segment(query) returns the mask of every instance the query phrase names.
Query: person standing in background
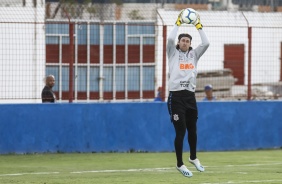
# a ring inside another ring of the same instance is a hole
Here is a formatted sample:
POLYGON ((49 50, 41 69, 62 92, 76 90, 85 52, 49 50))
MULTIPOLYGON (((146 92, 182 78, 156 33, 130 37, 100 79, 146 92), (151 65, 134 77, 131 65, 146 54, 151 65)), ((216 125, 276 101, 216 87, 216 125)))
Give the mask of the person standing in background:
POLYGON ((179 27, 182 23, 181 18, 183 10, 182 10, 178 17, 174 26, 168 37, 167 46, 167 54, 169 62, 169 95, 167 103, 171 121, 174 127, 176 135, 174 141, 177 163, 175 168, 186 177, 192 177, 193 175, 184 164, 182 156, 183 152, 183 145, 186 129, 188 132, 188 142, 190 150, 189 162, 195 166, 198 171, 203 172, 204 168, 197 157, 196 151, 197 147, 197 125, 198 113, 195 95, 197 71, 197 65, 200 58, 205 52, 209 46, 209 42, 203 30, 202 31, 203 26, 200 22, 200 18, 197 12, 197 20, 194 24, 201 38, 202 42, 199 46, 194 49, 191 46, 192 36, 186 33, 179 34, 177 44, 175 47, 175 40, 179 27))
POLYGON ((157 102, 161 102, 162 100, 162 96, 161 91, 162 93, 162 87, 158 87, 158 90, 157 97, 155 97, 154 101, 157 102))
POLYGON ((52 75, 48 75, 45 80, 45 86, 42 91, 41 95, 42 101, 42 103, 55 103, 56 99, 56 95, 55 94, 52 90, 52 89, 55 84, 55 77, 52 75))
POLYGON ((204 89, 206 96, 207 97, 203 98, 203 101, 216 101, 216 97, 214 96, 213 95, 213 88, 211 84, 209 84, 205 86, 204 89))

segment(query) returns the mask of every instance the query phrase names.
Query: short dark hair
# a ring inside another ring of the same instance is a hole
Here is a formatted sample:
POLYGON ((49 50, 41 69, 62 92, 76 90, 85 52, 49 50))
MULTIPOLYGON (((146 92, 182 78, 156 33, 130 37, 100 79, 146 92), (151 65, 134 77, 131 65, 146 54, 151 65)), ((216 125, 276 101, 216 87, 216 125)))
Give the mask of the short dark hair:
MULTIPOLYGON (((192 36, 186 33, 183 33, 179 35, 178 38, 178 42, 182 39, 180 38, 186 37, 190 38, 190 41, 192 41, 192 36)), ((177 43, 176 48, 178 50, 179 50, 179 46, 177 43)), ((189 51, 192 50, 192 47, 189 47, 189 51)))
POLYGON ((179 42, 182 37, 186 37, 190 38, 191 42, 192 40, 192 36, 186 33, 183 33, 179 35, 178 38, 178 40, 179 42))

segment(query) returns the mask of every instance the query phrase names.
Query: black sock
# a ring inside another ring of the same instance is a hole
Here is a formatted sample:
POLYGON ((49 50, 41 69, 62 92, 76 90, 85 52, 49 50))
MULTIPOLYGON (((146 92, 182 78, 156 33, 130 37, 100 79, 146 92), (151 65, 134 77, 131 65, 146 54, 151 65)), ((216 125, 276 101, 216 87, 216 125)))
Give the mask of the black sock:
POLYGON ((195 156, 191 157, 193 156, 190 156, 190 160, 194 160, 198 157, 195 156))
POLYGON ((177 163, 177 167, 180 167, 185 164, 181 163, 177 163))

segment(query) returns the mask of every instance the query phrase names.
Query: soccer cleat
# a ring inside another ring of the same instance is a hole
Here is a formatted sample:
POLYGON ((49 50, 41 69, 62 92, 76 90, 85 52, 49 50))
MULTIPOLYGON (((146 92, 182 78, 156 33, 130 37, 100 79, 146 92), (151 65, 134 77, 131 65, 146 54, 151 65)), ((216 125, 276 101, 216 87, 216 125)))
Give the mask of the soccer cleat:
POLYGON ((195 160, 191 160, 189 157, 189 162, 195 166, 198 171, 203 172, 204 172, 205 169, 204 168, 200 163, 199 159, 196 158, 195 160))
POLYGON ((176 165, 176 169, 180 172, 186 177, 192 177, 193 175, 191 171, 189 171, 185 165, 180 166, 182 167, 177 167, 176 165))

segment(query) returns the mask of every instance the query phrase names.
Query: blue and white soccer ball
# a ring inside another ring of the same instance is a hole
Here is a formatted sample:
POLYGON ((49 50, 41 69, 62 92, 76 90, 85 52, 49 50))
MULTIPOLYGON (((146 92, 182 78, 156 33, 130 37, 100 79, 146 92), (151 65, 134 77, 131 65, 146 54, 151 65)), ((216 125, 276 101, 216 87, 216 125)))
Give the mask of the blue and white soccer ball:
POLYGON ((183 12, 181 18, 183 23, 189 24, 193 24, 196 23, 197 19, 198 19, 198 15, 197 11, 191 8, 186 8, 183 12))

